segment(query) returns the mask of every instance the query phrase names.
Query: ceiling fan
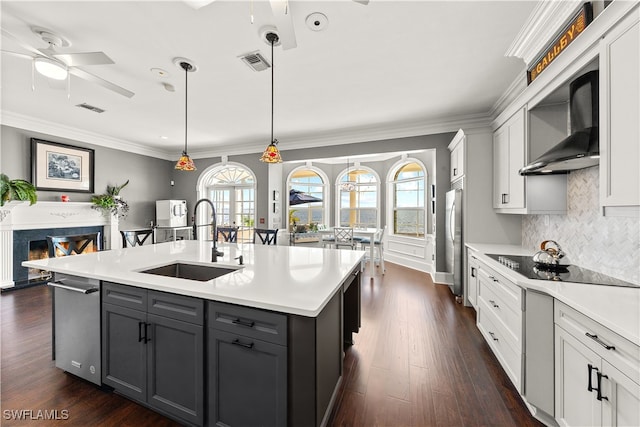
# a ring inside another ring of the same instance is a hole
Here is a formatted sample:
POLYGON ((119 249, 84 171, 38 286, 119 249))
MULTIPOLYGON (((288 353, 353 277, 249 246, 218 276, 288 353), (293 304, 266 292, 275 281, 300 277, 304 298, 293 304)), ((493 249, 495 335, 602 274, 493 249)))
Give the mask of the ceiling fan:
POLYGON ((30 54, 2 50, 2 53, 32 60, 35 68, 39 73, 51 79, 58 80, 66 80, 70 74, 115 92, 129 98, 133 97, 134 93, 113 83, 103 79, 80 68, 82 66, 114 64, 114 61, 103 52, 60 53, 57 49, 63 47, 67 47, 71 44, 66 38, 49 30, 39 27, 32 27, 32 31, 48 44, 47 48, 37 49, 25 43, 4 28, 1 29, 3 35, 13 40, 30 54))

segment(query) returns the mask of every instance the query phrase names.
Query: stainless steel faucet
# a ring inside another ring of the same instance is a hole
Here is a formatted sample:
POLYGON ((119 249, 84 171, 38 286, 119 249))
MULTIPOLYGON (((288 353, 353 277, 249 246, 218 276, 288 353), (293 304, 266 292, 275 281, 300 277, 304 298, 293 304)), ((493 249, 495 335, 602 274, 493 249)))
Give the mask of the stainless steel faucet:
POLYGON ((212 221, 211 223, 213 230, 212 257, 211 262, 217 262, 217 257, 225 254, 217 249, 217 224, 215 208, 213 203, 208 199, 204 198, 197 201, 194 208, 193 225, 193 236, 196 241, 198 237, 197 232, 198 225, 196 224, 197 210, 198 206, 203 202, 208 203, 211 209, 212 213, 212 221))

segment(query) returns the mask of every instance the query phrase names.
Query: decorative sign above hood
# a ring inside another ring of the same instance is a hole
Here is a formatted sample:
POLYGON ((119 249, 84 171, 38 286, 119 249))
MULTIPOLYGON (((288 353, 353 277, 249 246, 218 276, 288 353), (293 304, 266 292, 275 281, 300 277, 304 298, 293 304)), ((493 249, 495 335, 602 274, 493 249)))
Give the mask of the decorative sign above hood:
POLYGON ((528 84, 534 81, 558 55, 562 53, 570 43, 574 41, 577 36, 583 32, 593 19, 593 12, 591 3, 585 3, 581 9, 567 25, 548 48, 544 50, 542 54, 527 71, 528 84))

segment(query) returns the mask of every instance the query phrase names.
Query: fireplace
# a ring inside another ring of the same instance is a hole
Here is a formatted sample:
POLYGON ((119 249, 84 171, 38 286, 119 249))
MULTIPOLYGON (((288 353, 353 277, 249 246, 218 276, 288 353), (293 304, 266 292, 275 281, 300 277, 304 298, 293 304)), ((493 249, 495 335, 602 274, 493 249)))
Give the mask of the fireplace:
MULTIPOLYGON (((92 226, 90 227, 50 228, 42 229, 20 230, 13 231, 13 280, 16 288, 34 285, 45 282, 50 277, 48 272, 35 269, 25 268, 20 263, 25 260, 48 258, 48 247, 47 236, 66 236, 99 233, 103 233, 104 226, 92 226)), ((93 245, 90 245, 85 252, 90 252, 94 251, 93 245)))
POLYGON ((0 288, 3 290, 28 286, 39 280, 40 276, 45 277, 46 273, 31 271, 21 266, 22 262, 32 257, 39 257, 47 245, 46 236, 102 233, 103 239, 103 246, 105 250, 122 247, 118 226, 118 221, 116 217, 104 214, 92 208, 92 204, 88 202, 54 202, 42 201, 30 206, 28 202, 16 201, 10 201, 0 208, 0 288))

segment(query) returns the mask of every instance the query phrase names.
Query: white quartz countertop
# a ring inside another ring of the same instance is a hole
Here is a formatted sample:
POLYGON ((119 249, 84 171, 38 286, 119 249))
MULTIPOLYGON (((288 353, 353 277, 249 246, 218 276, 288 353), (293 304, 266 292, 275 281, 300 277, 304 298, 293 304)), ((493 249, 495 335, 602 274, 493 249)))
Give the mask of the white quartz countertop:
POLYGON ((522 288, 536 290, 547 294, 570 306, 634 343, 640 346, 640 288, 623 287, 602 285, 584 284, 529 279, 494 260, 485 254, 524 255, 533 255, 534 251, 513 245, 466 243, 467 247, 476 251, 476 256, 489 266, 522 288))
POLYGON ((221 243, 218 248, 225 254, 215 263, 211 263, 211 241, 182 240, 177 241, 56 258, 22 262, 23 266, 107 281, 149 289, 237 304, 246 306, 311 317, 316 317, 349 275, 360 263, 364 251, 336 250, 311 247, 277 246, 221 243), (175 262, 239 268, 233 272, 205 282, 148 274, 140 271, 175 262), (243 256, 245 265, 239 266, 235 257, 243 256))

